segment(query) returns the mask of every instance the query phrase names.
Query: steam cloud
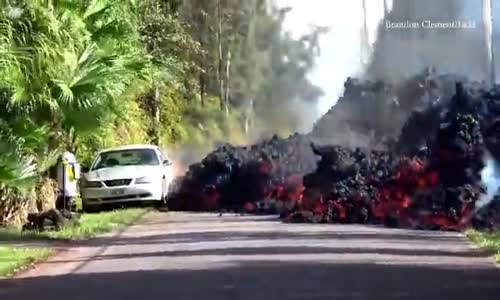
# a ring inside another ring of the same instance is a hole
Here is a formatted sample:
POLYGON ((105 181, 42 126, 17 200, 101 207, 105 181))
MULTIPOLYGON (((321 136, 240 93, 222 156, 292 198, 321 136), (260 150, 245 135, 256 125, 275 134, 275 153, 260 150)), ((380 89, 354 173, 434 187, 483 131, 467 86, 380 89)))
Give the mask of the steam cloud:
POLYGON ((500 188, 500 166, 498 161, 492 159, 489 154, 485 159, 486 163, 484 168, 481 173, 481 178, 487 189, 487 193, 482 196, 480 200, 476 204, 476 209, 480 209, 490 203, 498 192, 500 188))

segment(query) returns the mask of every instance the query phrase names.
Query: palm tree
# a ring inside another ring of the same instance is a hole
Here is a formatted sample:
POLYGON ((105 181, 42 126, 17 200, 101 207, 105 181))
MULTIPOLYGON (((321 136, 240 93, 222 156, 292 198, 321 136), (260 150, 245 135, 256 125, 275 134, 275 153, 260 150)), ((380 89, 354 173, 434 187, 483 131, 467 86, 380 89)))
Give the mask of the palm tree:
POLYGON ((16 196, 17 192, 28 190, 36 184, 40 174, 45 171, 62 148, 75 146, 78 134, 90 134, 107 120, 107 116, 119 112, 121 96, 138 81, 145 79, 145 66, 147 61, 139 44, 139 38, 131 33, 134 26, 129 15, 125 15, 124 11, 134 11, 123 8, 124 1, 106 0, 94 0, 84 7, 83 2, 32 0, 20 7, 0 10, 0 109, 0 152, 0 209, 5 203, 5 195, 16 196))

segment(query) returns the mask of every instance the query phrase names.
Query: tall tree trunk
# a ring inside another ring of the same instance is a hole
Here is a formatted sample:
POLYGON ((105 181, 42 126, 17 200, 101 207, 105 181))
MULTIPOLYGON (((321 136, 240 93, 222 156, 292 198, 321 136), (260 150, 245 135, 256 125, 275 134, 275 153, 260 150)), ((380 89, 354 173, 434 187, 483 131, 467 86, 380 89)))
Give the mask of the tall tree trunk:
POLYGON ((487 77, 490 85, 494 85, 496 82, 496 80, 494 54, 493 35, 492 37, 493 31, 492 8, 492 4, 491 0, 483 0, 482 7, 482 11, 483 25, 485 37, 486 61, 486 70, 488 70, 488 74, 487 77))
MULTIPOLYGON (((202 68, 200 69, 198 75, 200 94, 201 107, 205 107, 205 96, 207 85, 207 80, 205 76, 205 72, 208 72, 208 65, 206 61, 207 59, 205 55, 200 55, 199 60, 199 66, 202 68)), ((203 39, 210 35, 208 28, 207 30, 204 18, 200 13, 197 21, 203 28, 203 30, 200 30, 198 39, 201 47, 201 49, 206 49, 206 44, 203 39)))
POLYGON ((153 124, 154 128, 153 133, 153 137, 152 143, 159 146, 160 142, 160 133, 161 135, 160 128, 160 117, 161 113, 160 108, 161 101, 160 100, 160 91, 158 86, 155 87, 153 106, 153 124))
POLYGON ((244 127, 245 135, 248 137, 250 133, 250 129, 251 129, 253 125, 253 121, 252 119, 254 114, 253 109, 253 104, 254 102, 252 97, 246 107, 244 114, 245 116, 245 120, 244 127))
POLYGON ((70 144, 68 148, 69 148, 69 152, 70 151, 76 155, 78 151, 76 143, 77 139, 77 134, 73 126, 70 130, 70 138, 69 142, 70 144))
POLYGON ((48 150, 51 151, 57 150, 61 145, 61 139, 65 139, 64 132, 61 122, 56 118, 54 118, 51 122, 50 126, 51 130, 51 134, 48 140, 48 150))
POLYGON ((192 100, 193 94, 191 83, 187 77, 185 77, 183 82, 184 88, 186 92, 184 93, 184 97, 186 101, 186 102, 190 102, 192 100))
POLYGON ((217 3, 217 24, 218 22, 217 31, 218 56, 218 68, 219 92, 219 98, 221 111, 223 111, 225 107, 224 98, 224 90, 223 67, 223 57, 222 34, 222 16, 221 11, 220 0, 218 0, 217 3))
POLYGON ((200 74, 199 77, 200 96, 201 102, 201 106, 204 107, 205 105, 205 96, 206 82, 203 74, 200 74))
POLYGON ((225 97, 225 105, 226 115, 230 114, 229 113, 229 104, 230 84, 230 78, 229 80, 230 74, 231 55, 231 51, 229 48, 227 52, 226 63, 226 72, 225 76, 226 82, 225 88, 226 86, 225 97))
POLYGON ((360 60, 362 65, 364 66, 368 64, 370 53, 371 52, 368 33, 367 19, 367 15, 366 0, 362 0, 363 20, 363 25, 361 39, 361 56, 360 60))

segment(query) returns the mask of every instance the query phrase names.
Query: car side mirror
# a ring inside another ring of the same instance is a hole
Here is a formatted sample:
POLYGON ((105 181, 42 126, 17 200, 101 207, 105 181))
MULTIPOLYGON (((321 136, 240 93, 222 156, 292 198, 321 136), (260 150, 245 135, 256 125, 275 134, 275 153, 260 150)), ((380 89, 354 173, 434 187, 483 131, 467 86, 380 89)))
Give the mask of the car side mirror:
POLYGON ((164 166, 168 166, 172 165, 172 162, 168 160, 164 160, 163 163, 164 166))

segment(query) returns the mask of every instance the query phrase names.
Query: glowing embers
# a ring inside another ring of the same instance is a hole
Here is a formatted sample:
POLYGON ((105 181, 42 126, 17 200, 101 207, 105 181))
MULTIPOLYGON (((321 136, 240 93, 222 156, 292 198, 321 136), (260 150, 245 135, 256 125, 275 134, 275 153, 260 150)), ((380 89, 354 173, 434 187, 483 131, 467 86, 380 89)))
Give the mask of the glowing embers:
POLYGON ((226 145, 220 147, 208 155, 199 163, 192 165, 172 193, 172 200, 169 205, 172 209, 198 211, 232 211, 239 212, 244 211, 256 213, 275 213, 284 208, 292 209, 302 196, 302 177, 314 170, 317 158, 311 151, 309 137, 302 135, 296 134, 284 139, 275 136, 271 139, 249 147, 237 147, 226 145))
MULTIPOLYGON (((481 184, 464 175, 464 169, 452 174, 439 168, 447 165, 430 157, 413 158, 401 157, 387 152, 351 150, 336 146, 313 147, 315 153, 321 157, 316 171, 305 176, 304 181, 305 187, 303 200, 294 207, 296 208, 285 216, 286 220, 296 222, 357 223, 368 224, 382 224, 389 227, 401 227, 427 229, 460 230, 470 225, 474 214, 474 204, 482 192, 481 184), (463 177, 469 180, 463 185, 463 177), (457 176, 452 181, 448 176, 457 176), (458 185, 450 184, 457 182, 462 183, 458 185), (442 175, 445 180, 441 180, 442 175)), ((468 165, 463 163, 464 156, 453 156, 457 159, 452 162, 461 166, 468 165)))

